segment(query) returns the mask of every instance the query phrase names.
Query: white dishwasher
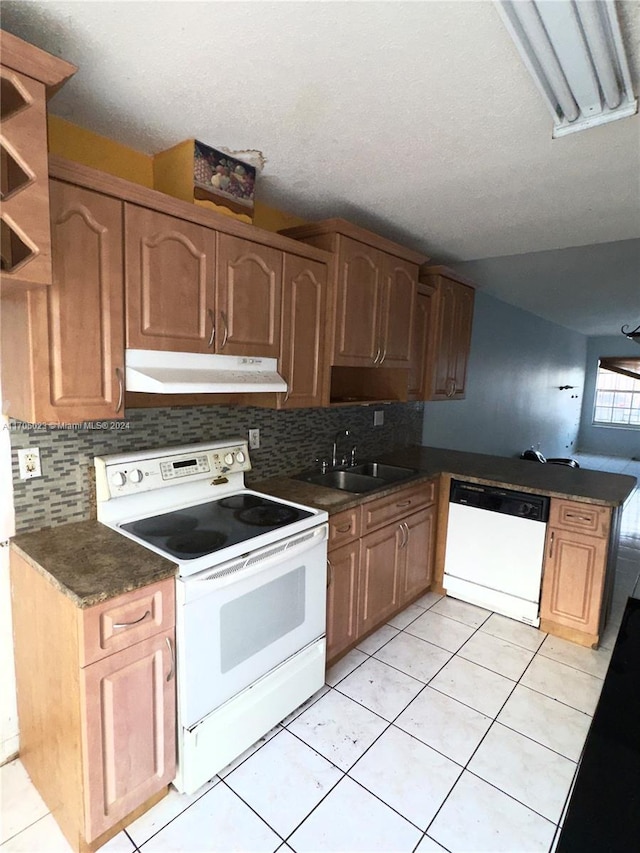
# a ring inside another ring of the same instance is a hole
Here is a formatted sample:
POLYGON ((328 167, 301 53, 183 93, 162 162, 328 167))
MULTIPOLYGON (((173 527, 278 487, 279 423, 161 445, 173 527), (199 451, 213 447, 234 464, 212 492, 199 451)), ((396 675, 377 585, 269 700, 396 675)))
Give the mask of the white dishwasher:
POLYGON ((539 605, 546 530, 549 513, 549 498, 496 487, 452 480, 450 496, 443 584, 448 595, 486 608, 534 626, 539 626, 539 605))

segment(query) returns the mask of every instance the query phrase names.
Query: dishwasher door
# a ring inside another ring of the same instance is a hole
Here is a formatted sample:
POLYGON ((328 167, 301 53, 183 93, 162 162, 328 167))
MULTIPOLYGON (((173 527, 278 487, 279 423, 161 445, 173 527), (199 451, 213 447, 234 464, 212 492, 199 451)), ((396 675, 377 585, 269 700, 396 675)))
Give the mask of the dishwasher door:
POLYGON ((546 531, 546 522, 456 503, 450 503, 446 545, 444 584, 448 595, 486 608, 537 627, 539 623, 539 604, 546 531))

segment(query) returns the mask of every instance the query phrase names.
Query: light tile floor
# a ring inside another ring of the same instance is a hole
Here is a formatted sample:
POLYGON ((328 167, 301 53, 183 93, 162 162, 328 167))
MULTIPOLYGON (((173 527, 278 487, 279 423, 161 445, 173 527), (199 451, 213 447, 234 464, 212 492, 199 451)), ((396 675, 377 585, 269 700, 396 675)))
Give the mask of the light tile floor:
MULTIPOLYGON (((579 757, 606 672, 626 598, 637 583, 640 570, 640 488, 636 490, 624 513, 611 619, 599 651, 587 650, 477 607, 428 593, 351 652, 328 673, 326 687, 191 797, 174 792, 102 848, 106 853, 177 851, 295 851, 299 853, 369 851, 516 853, 553 850, 579 757)), ((1 801, 0 850, 30 853, 69 852, 69 847, 18 760, 0 768, 1 801)), ((640 478, 640 462, 579 456, 582 466, 627 473, 640 478)))

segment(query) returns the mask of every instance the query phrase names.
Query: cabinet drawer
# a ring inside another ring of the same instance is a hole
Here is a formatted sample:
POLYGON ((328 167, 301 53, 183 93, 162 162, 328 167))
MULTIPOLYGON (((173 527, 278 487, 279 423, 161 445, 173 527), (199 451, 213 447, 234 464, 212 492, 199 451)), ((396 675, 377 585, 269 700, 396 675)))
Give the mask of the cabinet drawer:
POLYGON ((549 526, 561 528, 604 538, 609 536, 610 511, 608 507, 597 506, 580 502, 576 502, 551 499, 549 526))
POLYGON ((383 498, 363 504, 362 509, 362 535, 390 523, 431 504, 435 501, 436 480, 432 480, 413 487, 400 490, 383 498))
POLYGON ((340 546, 347 543, 360 536, 361 521, 361 509, 359 505, 331 516, 329 520, 329 531, 328 546, 329 550, 340 546))
POLYGON ((173 627, 175 623, 175 595, 173 577, 163 581, 113 598, 82 611, 80 615, 81 625, 80 655, 82 667, 173 627))

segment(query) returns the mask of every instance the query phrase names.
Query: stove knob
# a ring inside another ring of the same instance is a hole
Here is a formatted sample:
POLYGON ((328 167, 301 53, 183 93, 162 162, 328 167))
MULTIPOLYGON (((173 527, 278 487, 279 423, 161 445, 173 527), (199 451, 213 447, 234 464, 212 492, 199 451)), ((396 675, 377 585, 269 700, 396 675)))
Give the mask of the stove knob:
POLYGON ((126 479, 125 475, 121 472, 116 472, 112 474, 111 479, 112 484, 116 486, 122 486, 126 483, 126 479))
POLYGON ((143 477, 143 472, 138 469, 134 469, 129 473, 129 478, 132 483, 138 483, 142 481, 143 477))
POLYGON ((236 454, 236 460, 238 464, 240 464, 244 463, 246 458, 244 452, 239 450, 236 454))
POLYGON ((234 456, 233 453, 229 453, 225 454, 224 459, 225 464, 229 465, 233 464, 234 460, 234 456))

